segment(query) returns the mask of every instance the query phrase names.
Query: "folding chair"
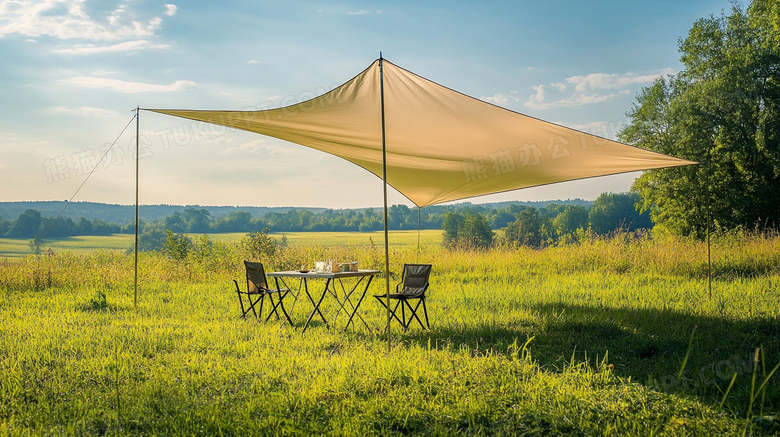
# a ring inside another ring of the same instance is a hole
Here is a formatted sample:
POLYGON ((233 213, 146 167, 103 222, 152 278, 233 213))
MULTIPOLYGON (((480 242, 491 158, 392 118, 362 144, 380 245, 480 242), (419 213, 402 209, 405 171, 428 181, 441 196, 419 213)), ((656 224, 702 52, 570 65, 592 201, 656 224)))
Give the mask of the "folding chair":
MULTIPOLYGON (((407 330, 413 319, 417 321, 423 329, 429 329, 429 324, 426 305, 426 298, 425 294, 429 286, 429 278, 432 268, 432 264, 405 264, 402 276, 402 283, 397 284, 395 293, 390 293, 389 298, 396 301, 395 305, 391 310, 391 316, 403 326, 404 331, 407 330), (424 326, 418 315, 417 311, 421 304, 424 312, 425 322, 424 326), (397 312, 399 305, 401 308, 401 319, 398 318, 397 312), (409 301, 418 300, 414 308, 409 301), (411 313, 408 318, 405 313, 407 308, 411 313)), ((388 297, 383 294, 374 296, 383 307, 387 308, 385 301, 388 297)))
POLYGON ((247 291, 242 291, 239 286, 237 281, 233 280, 237 292, 242 313, 241 318, 245 318, 248 312, 252 311, 256 318, 262 317, 263 307, 265 297, 267 296, 272 307, 265 321, 268 321, 274 313, 280 319, 278 311, 280 307, 290 325, 293 324, 283 305, 283 300, 291 290, 284 288, 279 288, 275 289, 269 288, 262 263, 256 262, 244 261, 246 269, 247 291), (245 307, 242 295, 246 296, 248 303, 247 307, 245 307), (276 293, 278 300, 274 302, 274 296, 276 293), (259 307, 256 311, 256 306, 259 302, 259 307))

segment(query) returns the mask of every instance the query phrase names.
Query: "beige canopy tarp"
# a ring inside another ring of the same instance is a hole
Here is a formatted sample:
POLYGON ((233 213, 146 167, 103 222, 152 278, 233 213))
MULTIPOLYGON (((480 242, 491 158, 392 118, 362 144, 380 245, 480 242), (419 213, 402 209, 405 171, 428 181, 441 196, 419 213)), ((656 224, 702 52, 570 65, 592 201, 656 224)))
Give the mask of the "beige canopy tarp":
MULTIPOLYGON (((387 182, 419 207, 482 195, 578 179, 695 163, 631 146, 547 122, 502 108, 454 91, 401 68, 383 59, 383 76, 386 140, 387 182)), ((155 112, 237 128, 289 141, 341 157, 368 170, 381 178, 383 166, 380 81, 380 59, 344 85, 313 99, 283 108, 257 111, 187 110, 149 109, 155 112)))

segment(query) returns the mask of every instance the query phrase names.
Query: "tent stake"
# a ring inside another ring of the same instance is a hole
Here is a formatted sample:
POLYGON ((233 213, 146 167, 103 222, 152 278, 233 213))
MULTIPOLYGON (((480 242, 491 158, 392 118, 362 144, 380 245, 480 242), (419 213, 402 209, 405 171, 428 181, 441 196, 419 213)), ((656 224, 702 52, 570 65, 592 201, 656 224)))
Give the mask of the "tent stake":
POLYGON ((380 71, 380 91, 381 113, 382 139, 383 173, 384 212, 385 268, 386 302, 386 317, 387 315, 386 327, 388 347, 388 354, 391 350, 390 316, 389 301, 390 289, 389 276, 390 272, 389 267, 389 248, 388 225, 387 187, 387 168, 386 145, 385 124, 384 103, 383 80, 383 74, 382 55, 380 51, 379 63, 380 71))
POLYGON ((138 280, 138 254, 139 232, 139 169, 140 155, 139 150, 140 114, 140 107, 137 105, 136 112, 136 161, 135 184, 135 235, 134 266, 134 312, 137 316, 137 302, 138 280))

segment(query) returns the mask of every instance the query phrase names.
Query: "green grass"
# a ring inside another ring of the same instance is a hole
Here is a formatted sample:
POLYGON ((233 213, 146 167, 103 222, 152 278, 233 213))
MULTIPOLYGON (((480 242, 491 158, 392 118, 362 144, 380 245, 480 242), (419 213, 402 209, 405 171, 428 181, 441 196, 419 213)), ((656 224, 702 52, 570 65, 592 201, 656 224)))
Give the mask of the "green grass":
MULTIPOLYGON (((630 241, 621 237, 541 250, 499 249, 483 252, 448 252, 435 243, 424 244, 420 261, 435 264, 428 303, 432 331, 415 328, 404 334, 394 330, 391 353, 379 329, 385 316, 379 305, 367 300, 360 311, 375 331, 359 329, 345 333, 315 323, 305 335, 300 332, 310 305, 301 300, 293 313, 294 327, 275 321, 264 323, 237 319, 238 306, 230 279, 242 277, 241 261, 248 255, 215 243, 215 256, 178 262, 153 254, 142 254, 138 315, 133 312, 132 257, 102 252, 87 256, 63 255, 0 262, 0 435, 78 434, 211 435, 407 435, 485 434, 490 435, 727 435, 774 435, 780 430, 773 417, 780 408, 780 384, 771 378, 763 399, 758 396, 748 421, 754 348, 764 346, 767 371, 780 361, 780 289, 780 239, 736 238, 715 240, 713 298, 707 297, 704 245, 675 239, 630 241), (738 375, 722 407, 721 401, 734 372, 738 375)), ((364 245, 324 245, 293 244, 265 262, 269 270, 288 269, 319 258, 358 259, 364 267, 381 267, 383 251, 364 245)), ((390 247, 394 284, 403 263, 417 260, 416 245, 390 247)), ((378 277, 368 293, 380 293, 384 282, 378 277)), ((326 300, 327 315, 334 311, 333 301, 326 300)))
MULTIPOLYGON (((133 247, 134 235, 122 234, 114 234, 110 236, 82 236, 46 239, 42 247, 42 251, 50 248, 56 253, 67 251, 80 255, 85 255, 97 249, 112 250, 123 252, 133 247)), ((368 246, 372 243, 380 247, 384 246, 384 232, 294 232, 292 233, 270 233, 272 237, 278 240, 285 236, 289 244, 313 245, 318 244, 326 246, 339 245, 364 245, 368 246)), ((30 255, 29 239, 7 238, 0 238, 0 258, 22 258, 30 255)), ((390 231, 390 247, 417 246, 418 240, 417 231, 390 231)), ((420 234, 421 244, 434 245, 440 244, 442 230, 423 230, 420 234)), ((227 233, 223 234, 207 234, 212 240, 228 243, 238 242, 247 233, 227 233)), ((201 234, 186 234, 191 237, 201 234)))
MULTIPOLYGON (((133 247, 134 235, 122 234, 115 234, 108 236, 78 236, 46 239, 42 247, 43 252, 50 247, 55 253, 66 251, 81 255, 86 255, 97 249, 112 251, 123 253, 128 249, 133 247)), ((7 238, 0 238, 0 258, 21 258, 30 255, 29 239, 7 238)))
MULTIPOLYGON (((381 230, 374 232, 296 232, 274 233, 269 234, 279 242, 284 236, 289 244, 333 246, 337 245, 358 246, 368 246, 375 245, 379 247, 384 247, 384 234, 381 230)), ((389 231, 389 242, 391 247, 407 247, 412 246, 417 247, 418 241, 418 231, 389 231)), ((439 230, 421 230, 420 235, 420 244, 425 244, 431 246, 439 245, 441 243, 443 231, 439 230)), ((245 233, 227 233, 225 234, 208 234, 213 240, 229 243, 237 242, 247 234, 245 233)), ((192 236, 199 234, 188 234, 192 236)))

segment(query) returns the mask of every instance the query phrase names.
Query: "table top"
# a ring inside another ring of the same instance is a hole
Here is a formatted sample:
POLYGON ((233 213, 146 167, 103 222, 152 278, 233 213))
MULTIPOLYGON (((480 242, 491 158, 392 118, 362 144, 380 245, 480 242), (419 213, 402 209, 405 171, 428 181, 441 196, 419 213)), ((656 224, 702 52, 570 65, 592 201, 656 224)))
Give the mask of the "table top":
POLYGON ((266 273, 266 276, 271 277, 281 277, 304 278, 311 278, 315 279, 320 278, 334 278, 355 277, 375 275, 381 273, 379 270, 361 269, 357 271, 331 273, 310 271, 306 273, 302 273, 296 270, 290 271, 270 272, 266 273))

